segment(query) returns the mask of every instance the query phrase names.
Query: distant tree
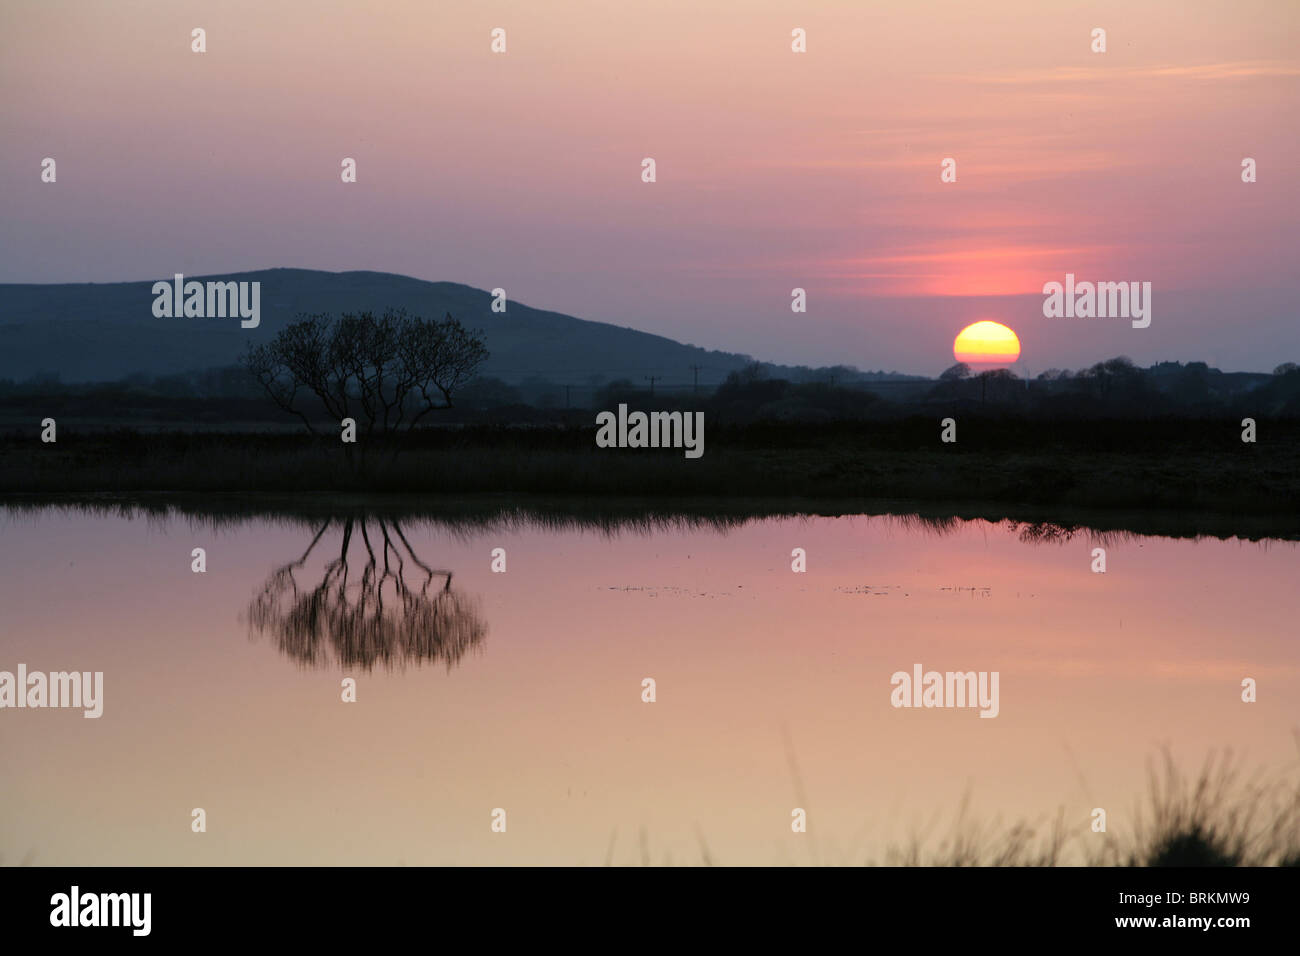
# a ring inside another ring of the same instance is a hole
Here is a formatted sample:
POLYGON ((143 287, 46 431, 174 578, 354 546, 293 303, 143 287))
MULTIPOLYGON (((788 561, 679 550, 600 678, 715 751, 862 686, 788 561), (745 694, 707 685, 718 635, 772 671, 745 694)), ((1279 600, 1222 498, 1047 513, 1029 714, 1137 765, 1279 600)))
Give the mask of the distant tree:
POLYGON ((594 407, 601 409, 612 409, 621 403, 635 403, 644 391, 633 384, 629 379, 621 378, 612 381, 595 391, 593 402, 594 407))
POLYGON ((1205 402, 1211 399, 1211 378, 1209 366, 1204 362, 1188 362, 1177 375, 1172 377, 1169 392, 1176 402, 1186 405, 1205 402))
POLYGON ((795 367, 794 374, 789 374, 789 380, 795 383, 824 383, 830 385, 842 385, 859 380, 862 376, 861 371, 853 366, 841 364, 837 365, 810 369, 806 366, 795 367))
POLYGON ((1137 369, 1133 362, 1128 357, 1120 356, 1096 364, 1087 370, 1083 374, 1089 377, 1097 379, 1135 374, 1137 369))
POLYGON ((264 392, 259 384, 242 364, 211 368, 200 371, 196 376, 196 387, 199 394, 207 397, 252 398, 259 396, 264 392))
POLYGON ((971 367, 967 363, 959 362, 944 370, 939 376, 939 380, 945 382, 957 381, 968 379, 972 373, 971 367))
POLYGON ((1276 376, 1285 375, 1298 370, 1300 366, 1293 362, 1286 362, 1279 365, 1274 369, 1272 374, 1276 376))
POLYGON ((770 378, 770 369, 761 363, 755 362, 728 374, 723 384, 718 387, 711 398, 712 405, 719 410, 725 410, 730 415, 743 419, 755 415, 765 405, 783 399, 792 387, 791 382, 782 378, 770 378))
POLYGON ((740 369, 730 372, 726 378, 725 383, 731 385, 747 385, 766 380, 770 377, 770 372, 765 363, 754 361, 748 363, 740 369))
POLYGON ((1020 381, 1013 371, 1007 368, 997 368, 983 371, 974 377, 981 385, 981 403, 985 402, 991 396, 995 402, 1004 400, 1011 394, 1019 395, 1019 391, 1013 387, 1020 381))
POLYGON ((270 343, 249 347, 243 363, 272 400, 285 411, 298 416, 311 433, 317 433, 301 404, 305 395, 315 396, 332 419, 355 418, 364 435, 384 435, 411 429, 431 411, 451 407, 453 394, 470 379, 489 354, 479 333, 471 333, 449 315, 442 321, 425 320, 391 308, 378 317, 369 312, 332 315, 306 315, 279 332, 270 343))
POLYGON ((188 377, 183 374, 174 374, 172 375, 158 376, 153 380, 152 389, 159 395, 170 398, 186 398, 193 397, 196 393, 188 377))
POLYGON ((1096 364, 1079 375, 1091 385, 1095 384, 1101 398, 1108 399, 1119 387, 1131 392, 1142 373, 1128 357, 1120 356, 1096 364))
POLYGON ((560 404, 563 399, 563 388, 543 376, 532 375, 525 378, 521 381, 518 387, 523 399, 527 404, 543 408, 550 408, 560 404))
POLYGON ((523 404, 523 397, 519 390, 499 378, 493 377, 477 376, 462 387, 458 394, 458 406, 482 410, 503 407, 511 405, 523 404))

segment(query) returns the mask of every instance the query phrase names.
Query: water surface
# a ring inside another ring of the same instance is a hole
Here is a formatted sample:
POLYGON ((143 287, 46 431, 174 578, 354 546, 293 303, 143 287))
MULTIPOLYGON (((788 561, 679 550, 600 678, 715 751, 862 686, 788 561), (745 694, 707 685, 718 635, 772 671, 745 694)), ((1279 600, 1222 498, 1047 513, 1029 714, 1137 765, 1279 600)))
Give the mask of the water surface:
POLYGON ((1192 771, 1211 750, 1229 747, 1262 767, 1295 764, 1300 681, 1294 626, 1300 554, 1293 543, 1060 534, 1043 541, 1015 526, 973 520, 937 525, 885 517, 781 518, 719 524, 672 522, 621 530, 542 521, 457 523, 365 516, 231 521, 53 509, 0 511, 0 669, 104 671, 104 715, 96 721, 69 710, 0 710, 0 855, 42 864, 581 864, 651 862, 755 864, 863 861, 950 824, 966 794, 975 817, 1044 821, 1060 810, 1070 825, 1086 828, 1092 807, 1106 807, 1112 833, 1125 831, 1145 790, 1147 763, 1163 744, 1192 771), (918 663, 927 669, 1000 672, 1000 715, 989 720, 970 709, 894 709, 889 677, 918 663), (808 810, 809 833, 791 833, 792 808, 808 810), (1240 701, 1244 677, 1258 681, 1258 703, 1240 701), (342 678, 356 678, 357 703, 340 701, 342 678), (207 833, 190 832, 193 807, 206 809, 207 833), (791 572, 791 549, 806 549, 807 573, 791 572), (1091 572, 1095 546, 1107 549, 1107 574, 1091 572), (206 549, 207 573, 190 571, 194 547, 206 549), (507 810, 507 832, 491 832, 493 808, 507 810), (642 702, 642 679, 656 680, 657 702, 642 702), (491 572, 495 548, 505 549, 507 572, 491 572))

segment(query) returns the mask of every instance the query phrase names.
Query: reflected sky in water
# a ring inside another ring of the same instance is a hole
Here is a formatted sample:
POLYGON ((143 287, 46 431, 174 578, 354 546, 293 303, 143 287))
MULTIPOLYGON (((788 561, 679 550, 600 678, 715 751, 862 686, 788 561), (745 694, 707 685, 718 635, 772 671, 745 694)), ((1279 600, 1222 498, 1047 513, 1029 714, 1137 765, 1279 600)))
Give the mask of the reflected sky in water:
POLYGON ((1059 810, 1084 828, 1092 807, 1106 807, 1112 832, 1122 832, 1146 785, 1146 763, 1164 743, 1193 770, 1212 749, 1228 748, 1273 769, 1295 763, 1300 675, 1293 625, 1300 554, 1293 543, 1094 536, 973 521, 938 525, 884 518, 776 518, 719 526, 673 522, 623 529, 521 520, 453 524, 359 513, 314 519, 208 522, 176 514, 131 520, 119 514, 47 510, 0 514, 0 669, 104 671, 104 717, 85 721, 79 711, 0 711, 0 854, 46 864, 639 863, 642 831, 653 862, 700 863, 702 838, 720 863, 858 862, 950 821, 968 792, 973 815, 1044 821, 1059 810), (981 720, 975 711, 892 709, 889 675, 917 664, 936 670, 1000 671, 1000 716, 981 720), (790 810, 809 810, 809 834, 790 833, 790 810), (1258 680, 1259 703, 1240 702, 1241 678, 1258 680), (190 833, 191 808, 207 810, 208 833, 190 833), (489 831, 492 808, 508 810, 507 834, 489 831), (206 548, 208 573, 190 572, 192 548, 206 548), (357 679, 357 703, 340 702, 340 680, 357 679), (1095 546, 1107 548, 1107 574, 1090 573, 1095 546), (658 702, 641 703, 642 678, 657 680, 658 702), (807 574, 790 572, 793 548, 807 550, 807 574), (508 572, 491 572, 492 549, 505 548, 508 572))

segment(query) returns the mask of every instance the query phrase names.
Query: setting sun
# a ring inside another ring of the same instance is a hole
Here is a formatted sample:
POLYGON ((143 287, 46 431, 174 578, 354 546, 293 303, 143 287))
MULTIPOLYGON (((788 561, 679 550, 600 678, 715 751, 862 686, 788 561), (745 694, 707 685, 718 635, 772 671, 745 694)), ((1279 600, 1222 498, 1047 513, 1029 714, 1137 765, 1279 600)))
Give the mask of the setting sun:
POLYGON ((972 364, 1011 364, 1017 360, 1021 352, 1020 342, 1015 332, 1007 326, 996 322, 985 320, 970 325, 961 330, 954 341, 953 353, 957 361, 972 364))

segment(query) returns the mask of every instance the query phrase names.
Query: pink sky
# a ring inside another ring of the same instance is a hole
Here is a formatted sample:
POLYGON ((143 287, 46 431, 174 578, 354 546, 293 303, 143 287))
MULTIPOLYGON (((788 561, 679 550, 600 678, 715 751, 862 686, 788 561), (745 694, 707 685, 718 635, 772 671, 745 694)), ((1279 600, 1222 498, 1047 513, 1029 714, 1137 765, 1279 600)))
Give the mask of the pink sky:
POLYGON ((331 2, 123 2, 99 6, 53 0, 0 10, 0 281, 113 281, 287 266, 388 271, 505 289, 517 301, 774 360, 933 372, 951 363, 951 339, 964 323, 987 317, 1012 325, 1025 346, 1020 367, 1081 366, 1123 352, 1139 361, 1205 359, 1233 368, 1265 369, 1300 354, 1294 250, 1299 245, 1297 4, 1277 2, 993 3, 586 2, 362 5, 331 2), (1153 327, 1042 318, 1040 287, 1072 271, 1081 279, 1152 281, 1153 327), (790 289, 808 289, 808 314, 790 313, 790 289), (1239 168, 1244 156, 1257 160, 1259 182, 1243 185, 1239 168), (342 157, 357 158, 358 183, 339 182, 342 157), (491 54, 489 31, 506 28, 508 53, 491 54), (58 183, 40 183, 40 160, 57 159, 58 183), (190 53, 190 29, 206 28, 208 52, 190 53), (942 158, 957 159, 957 183, 939 182, 942 158), (807 30, 808 53, 790 52, 792 28, 807 30), (1090 52, 1092 28, 1107 29, 1107 53, 1090 52), (641 183, 640 161, 656 158, 658 182, 641 183))

